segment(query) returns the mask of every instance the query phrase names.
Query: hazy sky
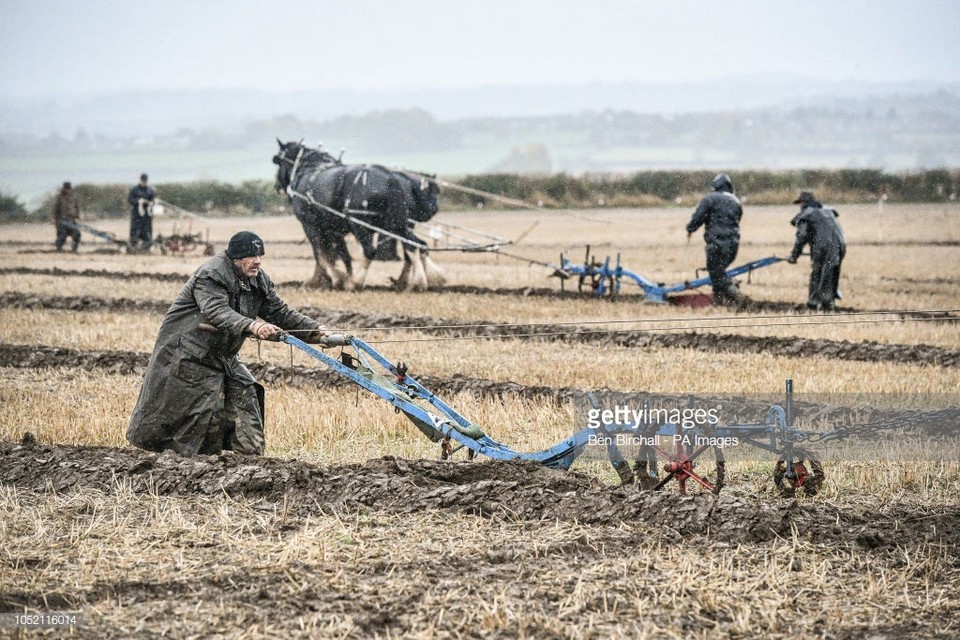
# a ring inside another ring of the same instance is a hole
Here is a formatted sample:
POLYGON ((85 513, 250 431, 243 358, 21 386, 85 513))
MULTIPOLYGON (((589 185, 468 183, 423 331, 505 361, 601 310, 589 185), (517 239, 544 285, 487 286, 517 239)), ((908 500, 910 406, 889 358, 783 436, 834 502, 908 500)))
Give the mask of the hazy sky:
POLYGON ((458 87, 497 84, 640 81, 681 82, 720 76, 764 74, 800 74, 828 80, 898 81, 917 80, 960 81, 960 11, 955 0, 804 0, 651 1, 579 0, 343 0, 331 1, 175 0, 0 0, 0 94, 17 95, 142 88, 254 88, 273 90, 341 88, 458 87))

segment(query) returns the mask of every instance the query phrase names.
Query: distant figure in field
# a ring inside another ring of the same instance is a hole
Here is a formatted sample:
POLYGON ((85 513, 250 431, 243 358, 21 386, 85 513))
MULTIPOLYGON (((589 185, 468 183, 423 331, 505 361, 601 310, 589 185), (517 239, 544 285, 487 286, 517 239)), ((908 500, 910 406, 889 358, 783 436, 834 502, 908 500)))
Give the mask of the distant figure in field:
POLYGON ((152 226, 153 208, 156 198, 156 192, 154 188, 148 185, 148 175, 145 173, 140 175, 140 181, 129 191, 128 202, 131 206, 130 239, 130 251, 148 251, 152 244, 152 226))
POLYGON ((830 311, 835 309, 835 300, 840 299, 841 295, 838 288, 842 262, 845 256, 846 246, 844 235, 837 219, 839 215, 836 210, 826 207, 816 199, 812 192, 802 191, 793 204, 801 204, 801 211, 790 221, 796 228, 796 240, 788 262, 795 265, 805 245, 810 246, 811 268, 808 292, 807 307, 811 309, 830 311))
POLYGON ((318 322, 289 307, 278 295, 270 278, 261 268, 265 247, 262 239, 251 231, 240 231, 231 238, 225 252, 209 259, 198 268, 185 284, 164 317, 129 425, 126 438, 137 447, 156 452, 171 450, 183 455, 216 454, 224 450, 253 455, 264 454, 264 389, 237 357, 246 338, 269 339, 283 330, 303 331, 306 342, 321 342, 328 333, 318 322))
POLYGON ((81 237, 81 233, 75 225, 79 220, 80 212, 78 200, 70 182, 64 182, 53 206, 53 220, 56 230, 55 248, 58 252, 62 250, 68 236, 72 239, 72 251, 77 252, 81 237))
POLYGON ((734 194, 733 184, 729 176, 721 173, 714 177, 711 183, 714 192, 702 198, 686 227, 688 238, 700 227, 704 226, 704 237, 706 245, 706 266, 711 279, 714 304, 740 303, 743 298, 736 285, 726 274, 726 270, 736 257, 738 251, 740 236, 739 226, 742 215, 742 207, 740 201, 734 194))

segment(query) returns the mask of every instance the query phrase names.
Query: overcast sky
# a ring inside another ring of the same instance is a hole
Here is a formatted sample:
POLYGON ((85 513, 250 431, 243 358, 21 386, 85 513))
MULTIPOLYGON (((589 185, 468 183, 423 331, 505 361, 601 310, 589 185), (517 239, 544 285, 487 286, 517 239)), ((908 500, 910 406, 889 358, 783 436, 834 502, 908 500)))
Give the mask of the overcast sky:
POLYGON ((263 2, 248 0, 0 0, 0 94, 25 96, 120 89, 245 88, 272 90, 344 88, 465 87, 493 84, 574 83, 593 81, 685 82, 713 77, 764 74, 798 74, 826 80, 891 81, 927 80, 960 82, 960 11, 955 0, 807 0, 800 2, 769 0, 720 1, 508 0, 286 0, 263 2))

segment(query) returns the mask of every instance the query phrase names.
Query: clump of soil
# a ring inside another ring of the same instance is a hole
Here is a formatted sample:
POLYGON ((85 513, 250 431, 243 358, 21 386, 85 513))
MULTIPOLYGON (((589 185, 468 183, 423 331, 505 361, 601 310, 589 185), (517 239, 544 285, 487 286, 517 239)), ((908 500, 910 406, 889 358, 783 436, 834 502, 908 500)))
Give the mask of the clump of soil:
POLYGON ((960 509, 950 508, 934 514, 911 505, 894 504, 886 514, 865 510, 853 500, 846 504, 785 500, 770 495, 694 494, 683 496, 667 490, 656 492, 609 486, 582 473, 553 470, 531 462, 402 460, 391 456, 351 465, 314 465, 300 461, 226 454, 186 458, 170 452, 160 454, 130 449, 40 444, 26 438, 20 443, 0 443, 0 483, 31 490, 62 492, 93 489, 108 492, 120 484, 135 492, 179 496, 224 494, 246 500, 285 506, 291 513, 301 517, 328 512, 361 512, 414 513, 433 510, 525 521, 567 521, 593 525, 635 523, 680 538, 707 537, 712 541, 762 541, 795 535, 810 541, 848 541, 871 547, 928 542, 956 544, 960 538, 960 509))

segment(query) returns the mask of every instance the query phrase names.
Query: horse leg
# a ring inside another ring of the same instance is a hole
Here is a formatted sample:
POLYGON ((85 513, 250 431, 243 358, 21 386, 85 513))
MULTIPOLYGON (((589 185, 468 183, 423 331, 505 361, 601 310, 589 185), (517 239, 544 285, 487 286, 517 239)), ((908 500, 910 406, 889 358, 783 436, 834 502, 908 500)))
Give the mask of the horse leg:
MULTIPOLYGON (((339 243, 335 240, 325 243, 321 250, 321 257, 324 267, 326 277, 330 280, 332 288, 343 290, 352 290, 353 287, 347 274, 337 267, 337 259, 343 259, 343 255, 339 248, 339 243)), ((350 264, 345 264, 348 269, 350 264)))
POLYGON ((368 230, 358 225, 351 225, 354 236, 360 245, 362 250, 362 254, 358 271, 353 278, 353 282, 357 288, 361 288, 365 285, 365 281, 368 274, 369 268, 376 254, 376 250, 373 244, 373 234, 368 230))
POLYGON ((333 288, 333 283, 321 261, 319 259, 315 264, 315 268, 313 276, 304 285, 308 287, 322 289, 328 289, 333 288))
POLYGON ((353 291, 356 287, 354 281, 354 277, 352 262, 352 258, 346 246, 345 236, 340 236, 337 243, 336 251, 336 255, 344 265, 344 272, 342 276, 342 281, 339 286, 348 291, 353 291))
POLYGON ((411 269, 411 260, 405 247, 402 251, 403 257, 403 266, 399 276, 395 279, 391 279, 395 290, 402 291, 406 289, 409 280, 411 269))
POLYGON ((372 262, 372 260, 365 255, 360 260, 360 265, 358 271, 354 276, 353 281, 357 288, 362 288, 365 284, 365 280, 368 274, 369 268, 372 262))
POLYGON ((409 262, 409 269, 405 266, 404 270, 408 272, 408 276, 405 283, 401 280, 405 290, 420 291, 426 291, 428 287, 427 279, 422 260, 420 249, 412 249, 404 252, 409 262))
POLYGON ((317 257, 315 270, 313 278, 307 282, 307 286, 324 289, 340 288, 343 279, 336 268, 330 261, 328 256, 324 252, 317 257))
POLYGON ((312 278, 304 284, 308 287, 324 289, 328 289, 333 287, 333 281, 329 274, 329 265, 324 255, 320 240, 311 236, 310 241, 315 261, 315 269, 312 278))
POLYGON ((346 253, 347 257, 345 263, 349 270, 349 255, 346 251, 345 243, 341 254, 339 246, 342 242, 342 237, 339 242, 335 239, 316 239, 315 252, 316 267, 313 280, 309 281, 308 286, 323 288, 344 289, 353 290, 349 277, 344 272, 337 268, 336 261, 343 258, 342 253, 346 253))
POLYGON ((443 271, 430 257, 425 251, 422 256, 422 260, 427 282, 429 288, 441 287, 448 281, 443 271))

